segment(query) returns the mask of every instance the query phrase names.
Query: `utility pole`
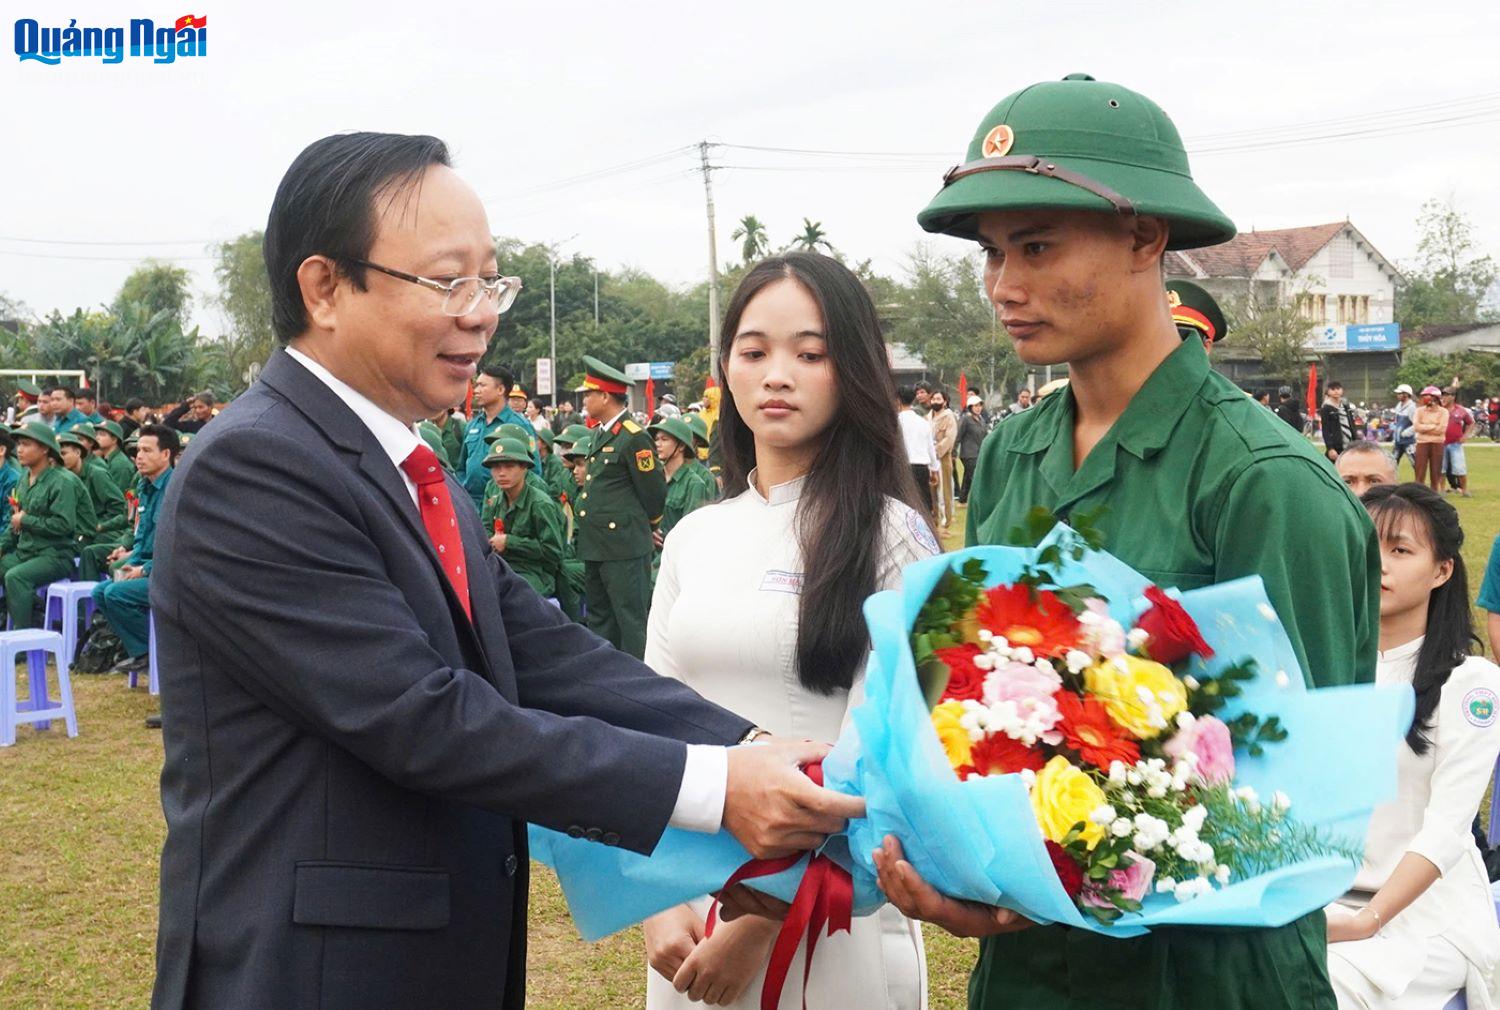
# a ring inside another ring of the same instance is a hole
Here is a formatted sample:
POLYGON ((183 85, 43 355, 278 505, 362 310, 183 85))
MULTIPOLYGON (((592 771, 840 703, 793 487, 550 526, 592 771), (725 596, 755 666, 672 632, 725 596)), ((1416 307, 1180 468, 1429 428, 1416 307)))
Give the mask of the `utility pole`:
POLYGON ((552 383, 551 404, 555 411, 558 401, 558 392, 559 378, 557 372, 556 335, 556 256, 559 247, 579 237, 576 234, 548 246, 549 258, 549 304, 550 326, 550 363, 552 374, 552 383))
POLYGON ((701 164, 705 188, 708 232, 709 272, 709 327, 710 375, 717 379, 720 336, 720 319, 714 202, 711 185, 711 167, 708 160, 709 143, 704 141, 699 144, 701 164))
POLYGON ((599 327, 600 316, 599 309, 599 283, 597 267, 594 268, 594 329, 597 331, 599 327))

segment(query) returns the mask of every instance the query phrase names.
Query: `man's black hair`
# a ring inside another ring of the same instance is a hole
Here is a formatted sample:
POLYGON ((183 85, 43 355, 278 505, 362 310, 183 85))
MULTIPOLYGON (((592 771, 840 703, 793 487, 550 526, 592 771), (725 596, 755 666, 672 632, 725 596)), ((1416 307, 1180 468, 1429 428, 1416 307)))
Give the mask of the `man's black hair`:
POLYGON ((902 385, 897 387, 896 394, 898 401, 904 406, 911 406, 915 401, 917 387, 909 385, 902 385))

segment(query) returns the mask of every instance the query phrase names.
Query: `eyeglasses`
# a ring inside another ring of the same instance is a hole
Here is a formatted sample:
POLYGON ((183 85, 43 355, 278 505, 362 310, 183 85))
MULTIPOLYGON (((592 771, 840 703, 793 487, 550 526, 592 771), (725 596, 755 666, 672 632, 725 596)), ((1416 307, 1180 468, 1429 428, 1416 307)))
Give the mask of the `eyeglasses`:
POLYGON ((407 273, 364 260, 352 258, 349 262, 384 273, 389 276, 441 292, 445 295, 441 311, 447 316, 460 317, 473 312, 486 297, 499 315, 503 314, 512 306, 523 285, 520 277, 459 277, 448 283, 407 273))

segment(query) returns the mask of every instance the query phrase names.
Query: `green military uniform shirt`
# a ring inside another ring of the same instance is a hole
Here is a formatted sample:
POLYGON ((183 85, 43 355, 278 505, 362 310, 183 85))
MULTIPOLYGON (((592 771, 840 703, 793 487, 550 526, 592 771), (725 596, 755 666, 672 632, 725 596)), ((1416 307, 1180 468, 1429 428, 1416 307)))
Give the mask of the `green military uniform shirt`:
POLYGON ((559 460, 555 453, 550 453, 541 461, 542 477, 553 500, 561 507, 570 504, 575 496, 577 487, 570 470, 559 460))
MULTIPOLYGON (((665 537, 682 517, 697 508, 714 500, 711 489, 702 476, 685 463, 667 482, 667 492, 661 520, 658 530, 665 537)), ((705 475, 707 468, 700 468, 705 475)))
POLYGON ((429 420, 425 419, 417 423, 416 432, 423 441, 434 453, 445 470, 453 471, 454 467, 453 457, 450 453, 444 437, 444 432, 440 427, 429 420))
POLYGON ((683 470, 692 472, 704 485, 708 494, 708 502, 713 502, 718 500, 720 496, 720 490, 716 476, 712 473, 707 465, 695 458, 690 458, 684 463, 683 470))
MULTIPOLYGON (((1157 368, 1114 425, 1075 471, 1073 442, 1076 401, 1068 388, 999 426, 983 445, 970 498, 967 537, 969 545, 1002 543, 1035 505, 1063 516, 1107 506, 1097 523, 1107 550, 1162 586, 1189 589, 1251 575, 1261 576, 1312 687, 1373 681, 1378 625, 1380 560, 1372 523, 1329 465, 1302 439, 1210 368, 1200 340, 1185 341, 1157 368)), ((1258 1005, 1329 1010, 1324 916, 1315 913, 1276 930, 1169 928, 1131 939, 1114 939, 1056 925, 986 938, 970 984, 970 1007, 1151 1010, 1253 1010, 1258 1005), (1257 991, 1257 1004, 1245 1003, 1245 992, 1257 991)))
POLYGON ((438 426, 441 430, 443 443, 451 467, 457 467, 462 458, 463 444, 466 432, 466 421, 458 415, 449 413, 445 421, 438 426))
POLYGON ((481 516, 487 538, 495 534, 495 519, 501 520, 506 538, 505 548, 501 555, 509 566, 541 595, 551 597, 556 595, 557 581, 563 564, 565 543, 565 522, 561 509, 551 498, 547 488, 533 483, 528 477, 515 501, 510 503, 502 489, 491 481, 492 492, 488 490, 481 516))
POLYGON ((636 422, 626 417, 614 422, 608 429, 597 429, 592 439, 584 487, 579 493, 575 506, 577 555, 584 561, 609 561, 648 557, 654 550, 652 531, 661 518, 667 495, 666 481, 655 454, 653 438, 636 422))
POLYGON ((90 457, 98 460, 104 464, 114 482, 122 493, 135 487, 138 473, 131 458, 118 448, 107 455, 100 454, 90 457))
POLYGON ((18 532, 8 525, 0 537, 0 556, 14 554, 22 561, 40 557, 71 559, 75 556, 81 509, 86 506, 92 515, 87 492, 80 480, 63 466, 55 464, 40 472, 34 482, 29 472, 24 472, 14 490, 19 509, 24 513, 18 532))
POLYGON ((93 515, 91 527, 86 521, 82 501, 80 505, 80 523, 79 536, 85 544, 118 539, 128 526, 127 506, 122 491, 115 483, 104 463, 89 457, 83 468, 81 479, 88 493, 88 509, 93 515))

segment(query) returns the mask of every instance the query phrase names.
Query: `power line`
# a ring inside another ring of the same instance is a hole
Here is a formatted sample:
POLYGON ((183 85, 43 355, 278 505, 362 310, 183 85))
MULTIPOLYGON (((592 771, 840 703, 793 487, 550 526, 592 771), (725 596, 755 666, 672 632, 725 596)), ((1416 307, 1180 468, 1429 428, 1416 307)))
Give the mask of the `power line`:
POLYGON ((205 245, 216 244, 224 239, 140 241, 134 240, 127 241, 103 240, 66 240, 0 236, 0 241, 17 243, 63 245, 96 246, 145 246, 168 245, 205 245))
POLYGON ((1287 124, 1278 127, 1237 129, 1218 133, 1195 135, 1183 139, 1196 143, 1210 143, 1245 136, 1259 136, 1313 127, 1336 127, 1355 122, 1389 118, 1415 112, 1425 112, 1485 103, 1500 99, 1500 91, 1454 100, 1449 100, 1368 112, 1360 114, 1287 124))
POLYGON ((92 261, 139 262, 155 259, 174 261, 212 261, 218 258, 210 255, 122 256, 100 256, 36 253, 14 250, 0 249, 0 255, 6 255, 32 259, 92 261))

